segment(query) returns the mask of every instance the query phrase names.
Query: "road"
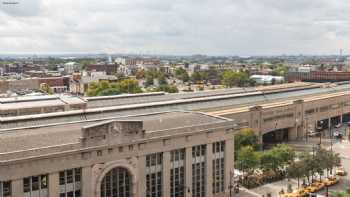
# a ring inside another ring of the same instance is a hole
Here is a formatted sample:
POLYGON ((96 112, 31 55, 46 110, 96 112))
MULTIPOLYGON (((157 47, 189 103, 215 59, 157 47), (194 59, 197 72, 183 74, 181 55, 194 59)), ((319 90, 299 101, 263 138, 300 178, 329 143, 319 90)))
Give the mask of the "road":
MULTIPOLYGON (((348 173, 348 175, 341 178, 339 183, 329 188, 329 192, 339 191, 343 191, 350 187, 350 141, 346 140, 339 141, 333 140, 333 144, 332 149, 334 152, 339 153, 342 160, 342 164, 345 169, 348 173)), ((238 194, 233 195, 236 197, 258 197, 267 196, 267 193, 271 193, 272 197, 277 197, 279 192, 282 189, 287 192, 287 184, 291 184, 293 189, 297 189, 297 181, 293 179, 289 181, 288 180, 284 180, 268 184, 252 189, 248 191, 244 190, 238 194)), ((331 144, 329 139, 324 139, 323 147, 331 144)), ((325 195, 326 190, 324 189, 317 193, 321 196, 325 195)), ((305 142, 299 142, 298 146, 299 145, 305 145, 305 142)), ((317 142, 316 138, 314 141, 317 142)), ((311 143, 313 142, 308 142, 311 143)))

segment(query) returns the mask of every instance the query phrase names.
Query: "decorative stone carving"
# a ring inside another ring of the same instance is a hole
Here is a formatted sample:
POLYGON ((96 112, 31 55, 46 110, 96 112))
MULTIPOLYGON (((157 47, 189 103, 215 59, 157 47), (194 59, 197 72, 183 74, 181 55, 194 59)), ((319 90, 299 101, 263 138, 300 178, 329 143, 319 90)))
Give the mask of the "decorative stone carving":
POLYGON ((100 123, 90 125, 82 128, 82 135, 80 139, 82 146, 86 147, 87 146, 109 145, 113 145, 127 142, 144 137, 143 125, 142 121, 133 120, 131 121, 108 121, 100 123))

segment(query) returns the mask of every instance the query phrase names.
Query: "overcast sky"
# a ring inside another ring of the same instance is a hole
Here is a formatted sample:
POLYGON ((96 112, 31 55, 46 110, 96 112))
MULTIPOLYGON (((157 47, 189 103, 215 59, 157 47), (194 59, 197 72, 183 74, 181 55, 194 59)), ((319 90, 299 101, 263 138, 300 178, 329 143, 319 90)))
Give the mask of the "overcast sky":
POLYGON ((50 53, 73 52, 133 53, 170 54, 248 55, 313 54, 337 54, 342 47, 345 53, 350 53, 350 0, 344 0, 0 0, 0 53, 50 53), (15 2, 20 4, 7 4, 2 2, 15 2))

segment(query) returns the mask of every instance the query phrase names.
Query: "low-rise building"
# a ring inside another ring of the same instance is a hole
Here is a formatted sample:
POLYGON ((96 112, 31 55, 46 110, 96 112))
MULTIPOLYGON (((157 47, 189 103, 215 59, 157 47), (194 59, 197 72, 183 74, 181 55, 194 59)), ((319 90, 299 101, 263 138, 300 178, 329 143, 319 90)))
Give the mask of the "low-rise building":
POLYGON ((93 82, 106 81, 112 82, 116 82, 118 79, 116 76, 112 75, 107 75, 103 72, 93 72, 89 74, 91 75, 86 75, 82 76, 79 74, 75 73, 70 81, 70 92, 74 94, 76 94, 85 95, 88 89, 89 89, 89 85, 93 82))
POLYGON ((176 197, 180 196, 213 197, 220 197, 228 195, 231 183, 230 178, 234 162, 234 132, 238 129, 232 120, 193 112, 166 112, 131 116, 109 121, 96 120, 92 122, 85 122, 20 129, 15 130, 1 135, 0 140, 0 190, 0 194, 13 197, 81 197, 176 197))
POLYGON ((64 66, 64 70, 65 74, 71 74, 75 72, 79 71, 80 67, 81 67, 80 64, 79 64, 76 62, 67 62, 69 63, 65 63, 64 66))
POLYGON ((25 96, 4 98, 0 98, 0 117, 6 117, 27 115, 57 112, 75 110, 84 109, 86 108, 87 102, 83 99, 78 97, 68 96, 62 96, 60 97, 52 95, 45 96, 25 96))
POLYGON ((285 82, 284 77, 280 76, 264 75, 253 75, 249 77, 251 78, 250 79, 254 81, 255 81, 255 83, 260 85, 264 85, 279 84, 285 82))

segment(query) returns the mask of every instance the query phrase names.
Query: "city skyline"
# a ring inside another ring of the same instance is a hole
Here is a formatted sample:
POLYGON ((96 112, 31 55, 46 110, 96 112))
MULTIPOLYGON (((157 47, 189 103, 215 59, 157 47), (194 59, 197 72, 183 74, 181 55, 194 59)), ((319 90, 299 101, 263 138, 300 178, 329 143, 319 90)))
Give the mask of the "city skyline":
POLYGON ((347 46, 350 41, 347 11, 350 5, 346 0, 327 1, 291 1, 276 2, 268 0, 258 1, 250 0, 234 2, 224 0, 219 3, 212 1, 186 1, 182 0, 167 2, 158 0, 146 1, 141 0, 133 1, 121 1, 115 2, 110 0, 98 1, 68 1, 18 0, 16 4, 2 3, 0 7, 0 51, 7 53, 111 53, 162 54, 186 55, 197 54, 220 55, 239 55, 244 56, 259 55, 304 54, 324 55, 329 54, 338 54, 340 49, 349 50, 347 46))

